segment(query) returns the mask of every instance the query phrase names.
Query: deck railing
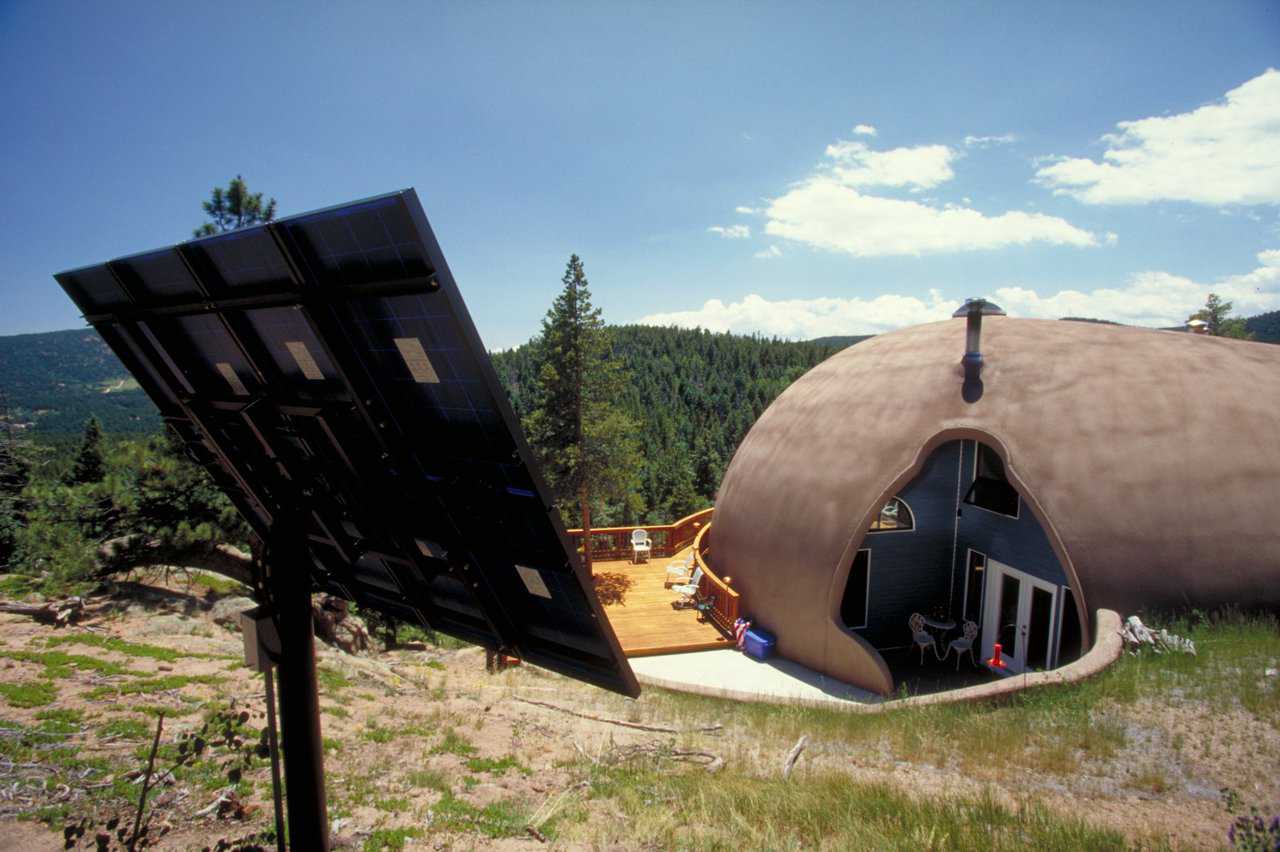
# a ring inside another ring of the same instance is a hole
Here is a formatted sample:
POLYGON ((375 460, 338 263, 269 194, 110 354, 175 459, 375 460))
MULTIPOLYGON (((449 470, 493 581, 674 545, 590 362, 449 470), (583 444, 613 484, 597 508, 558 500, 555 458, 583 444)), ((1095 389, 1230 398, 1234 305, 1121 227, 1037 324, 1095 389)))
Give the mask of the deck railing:
MULTIPOLYGON (((591 530, 591 554, 593 560, 613 560, 628 559, 632 558, 631 535, 634 530, 641 529, 648 531, 651 545, 650 558, 661 558, 670 557, 692 543, 701 530, 709 524, 714 508, 708 508, 694 513, 671 524, 600 528, 591 530)), ((569 529, 569 533, 576 548, 581 548, 583 533, 581 529, 569 529)))
POLYGON ((715 574, 710 565, 712 543, 710 534, 712 525, 709 521, 700 530, 693 540, 693 550, 696 566, 703 570, 699 584, 699 594, 702 599, 713 601, 708 616, 720 629, 732 635, 735 622, 740 617, 741 607, 741 595, 731 587, 731 577, 727 576, 722 578, 715 574))

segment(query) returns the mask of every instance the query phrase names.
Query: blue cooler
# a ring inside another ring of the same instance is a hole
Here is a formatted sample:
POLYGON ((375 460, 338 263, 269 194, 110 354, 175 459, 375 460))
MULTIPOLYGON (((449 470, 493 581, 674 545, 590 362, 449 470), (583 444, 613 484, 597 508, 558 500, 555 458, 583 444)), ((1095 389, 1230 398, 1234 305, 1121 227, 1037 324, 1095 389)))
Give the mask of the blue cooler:
POLYGON ((743 649, 745 654, 757 660, 765 660, 772 654, 776 643, 776 637, 761 628, 754 627, 746 631, 743 649))

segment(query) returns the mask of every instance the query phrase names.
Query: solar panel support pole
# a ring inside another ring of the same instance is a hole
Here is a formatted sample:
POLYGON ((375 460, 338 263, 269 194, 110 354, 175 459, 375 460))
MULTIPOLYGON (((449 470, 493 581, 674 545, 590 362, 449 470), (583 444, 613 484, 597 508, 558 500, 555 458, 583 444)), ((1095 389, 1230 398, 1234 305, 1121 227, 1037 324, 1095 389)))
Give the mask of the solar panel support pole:
POLYGON ((326 850, 330 849, 324 778, 322 744, 309 577, 306 567, 306 548, 301 546, 301 528, 285 523, 286 529, 275 529, 267 559, 267 581, 277 613, 281 647, 278 686, 286 788, 286 805, 290 847, 299 850, 326 850))

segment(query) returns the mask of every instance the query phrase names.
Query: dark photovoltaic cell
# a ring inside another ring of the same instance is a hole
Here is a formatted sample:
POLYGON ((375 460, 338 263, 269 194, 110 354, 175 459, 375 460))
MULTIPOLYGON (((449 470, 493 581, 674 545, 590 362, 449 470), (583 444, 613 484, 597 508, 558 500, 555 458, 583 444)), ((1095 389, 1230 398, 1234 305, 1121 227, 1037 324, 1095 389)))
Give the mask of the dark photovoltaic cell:
POLYGON ((408 190, 60 274, 55 277, 152 398, 162 414, 266 542, 284 528, 306 536, 307 565, 295 566, 298 581, 394 616, 485 645, 508 649, 531 662, 633 696, 639 688, 563 529, 414 192, 408 190))

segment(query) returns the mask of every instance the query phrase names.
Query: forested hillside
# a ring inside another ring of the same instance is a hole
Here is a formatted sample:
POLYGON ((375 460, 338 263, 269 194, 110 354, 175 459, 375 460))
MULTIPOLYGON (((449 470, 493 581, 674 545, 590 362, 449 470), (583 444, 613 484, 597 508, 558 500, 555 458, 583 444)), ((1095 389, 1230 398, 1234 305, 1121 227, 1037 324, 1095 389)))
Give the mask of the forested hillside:
POLYGON ((107 432, 150 432, 159 429, 160 423, 156 410, 121 363, 92 328, 0 337, 0 390, 6 398, 12 421, 46 434, 79 434, 91 414, 96 415, 107 432))
MULTIPOLYGON (((632 325, 612 328, 614 350, 632 377, 620 403, 637 423, 643 461, 640 487, 628 505, 601 506, 599 523, 667 522, 711 503, 724 469, 742 437, 771 401, 798 377, 840 348, 812 342, 794 342, 679 329, 632 325)), ((491 357, 519 415, 527 414, 540 363, 536 346, 530 343, 491 357)))
POLYGON ((1254 340, 1263 342, 1280 343, 1280 311, 1273 311, 1248 318, 1245 323, 1246 330, 1252 335, 1254 340))

